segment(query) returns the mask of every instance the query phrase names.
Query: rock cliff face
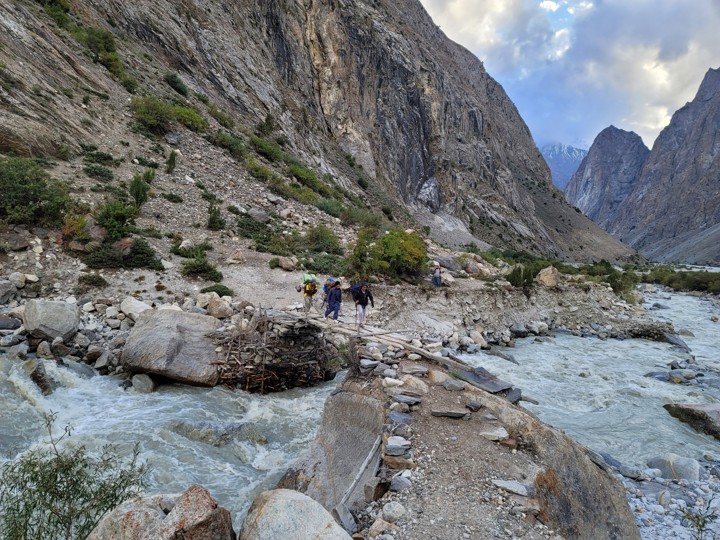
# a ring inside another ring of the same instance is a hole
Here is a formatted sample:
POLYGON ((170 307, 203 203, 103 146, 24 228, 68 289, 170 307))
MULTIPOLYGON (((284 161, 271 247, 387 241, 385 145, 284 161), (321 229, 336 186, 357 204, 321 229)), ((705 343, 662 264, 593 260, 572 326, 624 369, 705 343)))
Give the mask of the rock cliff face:
POLYGON ((707 73, 694 100, 673 114, 671 122, 659 135, 646 161, 636 185, 617 213, 617 217, 608 230, 625 242, 635 247, 651 258, 663 261, 681 261, 691 263, 720 263, 720 69, 711 69, 707 73))
POLYGON ((589 151, 564 144, 549 144, 541 147, 541 152, 546 162, 550 169, 553 183, 559 190, 564 190, 572 177, 589 151))
POLYGON ((595 139, 588 153, 571 179, 565 191, 566 199, 606 231, 613 224, 618 210, 635 186, 649 151, 637 134, 610 126, 602 131, 595 139))
MULTIPOLYGON (((121 42, 118 51, 128 73, 139 81, 137 94, 158 94, 164 72, 175 71, 191 89, 228 108, 248 125, 254 125, 272 112, 292 152, 347 189, 358 192, 356 172, 347 165, 357 163, 375 184, 365 195, 372 204, 399 204, 416 223, 430 225, 433 236, 450 244, 487 243, 573 259, 624 258, 632 252, 574 212, 551 184, 548 170, 515 106, 474 56, 445 37, 416 0, 283 0, 222 2, 218 0, 196 1, 142 0, 133 3, 116 0, 69 0, 73 20, 112 31, 121 42)), ((57 27, 37 2, 0 0, 0 58, 4 83, 0 89, 0 151, 47 156, 62 146, 101 140, 103 129, 126 121, 129 94, 64 30, 57 27), (75 90, 104 98, 103 111, 88 121, 85 106, 71 96, 75 90)))

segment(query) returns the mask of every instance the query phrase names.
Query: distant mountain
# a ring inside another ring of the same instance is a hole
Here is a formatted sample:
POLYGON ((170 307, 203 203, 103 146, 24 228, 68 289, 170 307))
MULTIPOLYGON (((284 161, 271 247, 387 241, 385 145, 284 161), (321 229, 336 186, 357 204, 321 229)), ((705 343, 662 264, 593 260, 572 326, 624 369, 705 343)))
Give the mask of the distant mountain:
POLYGON ((650 151, 645 145, 639 135, 610 126, 598 134, 586 156, 568 184, 565 191, 566 199, 601 227, 607 230, 614 223, 617 212, 637 183, 641 170, 650 151))
POLYGON ((652 259, 702 264, 720 264, 720 69, 709 69, 693 101, 688 103, 674 114, 669 125, 660 133, 632 191, 625 200, 608 230, 623 241, 639 250, 652 259))
POLYGON ((587 154, 586 150, 563 144, 548 144, 541 147, 540 150, 550 168, 553 184, 561 190, 564 190, 570 179, 576 171, 583 159, 587 154))

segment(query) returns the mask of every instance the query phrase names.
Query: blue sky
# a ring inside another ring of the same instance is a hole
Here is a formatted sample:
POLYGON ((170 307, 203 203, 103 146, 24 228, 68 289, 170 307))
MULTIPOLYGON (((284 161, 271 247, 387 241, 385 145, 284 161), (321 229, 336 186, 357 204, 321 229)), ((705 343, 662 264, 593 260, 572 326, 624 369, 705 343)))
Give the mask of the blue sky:
POLYGON ((720 0, 419 0, 449 38, 466 47, 482 60, 488 73, 502 84, 530 128, 537 143, 560 142, 586 148, 601 130, 610 125, 638 133, 649 147, 675 111, 693 98, 707 70, 720 67, 720 0))

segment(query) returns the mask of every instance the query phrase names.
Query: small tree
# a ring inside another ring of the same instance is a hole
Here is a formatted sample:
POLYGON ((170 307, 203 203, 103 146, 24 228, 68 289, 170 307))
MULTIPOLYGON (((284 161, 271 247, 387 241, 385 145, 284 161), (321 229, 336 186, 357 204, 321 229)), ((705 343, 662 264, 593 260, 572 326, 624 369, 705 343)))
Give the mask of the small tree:
POLYGON ((40 540, 59 539, 66 540, 86 538, 105 514, 127 499, 137 495, 145 485, 146 464, 138 464, 139 449, 136 445, 127 466, 118 466, 120 459, 112 446, 106 446, 99 457, 91 457, 84 446, 61 450, 58 444, 65 438, 70 436, 70 428, 66 427, 63 435, 56 439, 51 430, 56 414, 45 415, 45 423, 50 435, 50 448, 32 450, 14 461, 4 464, 0 470, 0 538, 4 540, 40 540))
POLYGON ((166 163, 166 173, 171 174, 174 170, 176 166, 177 154, 177 153, 174 149, 170 154, 166 163))
POLYGON ((150 188, 149 184, 143 179, 143 176, 138 174, 134 176, 131 182, 129 191, 135 202, 136 207, 139 209, 144 203, 148 201, 148 195, 150 188))
POLYGON ((225 228, 226 224, 225 220, 222 218, 220 210, 215 204, 211 202, 208 209, 208 214, 209 214, 207 226, 209 230, 220 230, 225 228))

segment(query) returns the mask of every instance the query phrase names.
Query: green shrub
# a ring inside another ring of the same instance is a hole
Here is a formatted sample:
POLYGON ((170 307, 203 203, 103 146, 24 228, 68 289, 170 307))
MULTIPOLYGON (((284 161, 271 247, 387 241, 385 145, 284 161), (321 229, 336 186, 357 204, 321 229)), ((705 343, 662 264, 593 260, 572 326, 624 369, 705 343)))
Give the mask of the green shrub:
POLYGON ((46 448, 32 449, 16 460, 5 463, 0 471, 0 528, 4 539, 30 540, 35 539, 85 539, 104 515, 124 501, 137 495, 145 487, 146 465, 138 464, 139 449, 136 445, 126 464, 113 446, 104 447, 100 456, 91 456, 83 445, 73 445, 64 450, 59 447, 59 442, 70 435, 71 429, 66 427, 63 435, 56 439, 51 431, 55 415, 45 415, 45 422, 50 435, 50 443, 46 448))
POLYGON ((163 270, 162 263, 157 257, 154 251, 143 238, 136 238, 134 247, 132 251, 129 255, 124 255, 120 252, 113 249, 111 245, 106 243, 102 245, 99 249, 88 254, 82 257, 83 262, 90 268, 98 269, 103 268, 148 268, 154 270, 163 270))
POLYGON ((208 122, 200 113, 197 109, 191 107, 175 106, 174 109, 174 115, 176 120, 192 131, 204 131, 208 126, 208 122))
POLYGON ((288 170, 293 177, 303 185, 324 196, 328 196, 332 193, 329 188, 317 178, 316 174, 311 170, 301 165, 292 163, 288 166, 288 170))
POLYGON ((83 170, 89 177, 94 178, 100 180, 109 181, 113 179, 114 175, 112 171, 104 166, 93 163, 89 163, 84 166, 83 170))
POLYGON ((63 0, 51 0, 42 2, 44 10, 55 22, 60 28, 66 29, 70 26, 71 20, 69 16, 70 6, 63 0))
POLYGON ((116 52, 116 46, 114 36, 112 32, 100 28, 90 27, 82 31, 81 40, 91 53, 93 61, 97 63, 99 62, 104 64, 102 56, 106 57, 116 52))
POLYGON ((279 268, 280 266, 280 262, 278 257, 272 257, 268 262, 269 267, 270 269, 279 268))
POLYGON ((312 256, 312 263, 309 259, 306 263, 306 267, 311 271, 315 273, 328 275, 343 276, 348 274, 349 270, 349 264, 347 259, 343 256, 330 254, 317 254, 312 256))
POLYGON ((321 199, 317 204, 317 208, 331 216, 339 218, 344 208, 341 202, 336 199, 321 199))
POLYGON ((272 113, 268 113, 265 118, 263 122, 260 122, 256 127, 259 134, 265 137, 269 136, 272 132, 276 130, 278 126, 274 116, 272 113))
POLYGON ((233 205, 228 205, 227 210, 228 212, 233 214, 237 216, 242 215, 242 211, 237 207, 233 205))
POLYGON ((222 131, 218 131, 210 141, 215 145, 225 149, 234 157, 238 159, 242 158, 245 153, 245 147, 242 139, 232 134, 222 131))
POLYGON ((166 173, 170 174, 171 173, 175 170, 177 158, 177 152, 174 150, 172 150, 166 162, 166 173))
POLYGON ((210 101, 208 96, 202 93, 195 92, 194 95, 198 100, 206 105, 208 105, 210 101))
POLYGON ((368 210, 355 207, 346 207, 341 213, 340 220, 346 225, 358 225, 362 227, 369 227, 378 228, 382 222, 382 218, 378 215, 368 210))
POLYGON ((358 184, 363 190, 367 190, 369 186, 369 182, 364 178, 363 177, 359 177, 358 180, 358 184))
POLYGON ((271 179, 273 175, 272 171, 266 167, 260 164, 250 157, 246 162, 248 171, 252 177, 264 183, 268 183, 271 179))
POLYGON ((168 72, 164 77, 165 82, 174 90, 180 94, 184 96, 188 96, 189 92, 188 88, 179 76, 175 73, 168 72))
POLYGON ((175 203, 179 203, 183 202, 183 198, 179 195, 174 193, 168 193, 162 192, 161 196, 170 202, 175 203))
POLYGON ((540 271, 548 266, 548 261, 540 260, 528 262, 516 265, 507 277, 507 279, 514 287, 531 288, 534 284, 534 279, 540 271))
POLYGON ((78 278, 78 284, 87 286, 88 287, 101 288, 105 287, 110 284, 101 275, 94 273, 83 273, 78 278))
POLYGON ((228 129, 233 129, 235 124, 233 118, 222 110, 218 108, 213 104, 211 104, 208 109, 211 116, 217 120, 220 125, 228 129))
POLYGON ((139 208, 146 202, 148 201, 148 195, 150 188, 149 184, 143 179, 142 175, 135 175, 131 182, 129 191, 135 202, 135 205, 139 208))
POLYGON ((190 277, 198 277, 210 281, 218 282, 222 281, 223 277, 222 273, 217 270, 216 266, 211 263, 205 258, 195 258, 183 262, 181 271, 183 275, 190 277))
POLYGON ((224 219, 222 218, 220 210, 212 201, 208 209, 208 213, 209 215, 207 224, 207 228, 211 230, 221 230, 225 228, 226 223, 224 219))
POLYGON ((176 118, 173 104, 152 96, 136 97, 132 99, 131 106, 134 116, 140 124, 152 132, 157 133, 163 133, 169 130, 172 123, 176 118))
POLYGON ((98 213, 98 223, 108 231, 108 240, 114 241, 127 236, 129 233, 129 228, 134 225, 134 220, 138 211, 136 207, 117 200, 111 200, 101 207, 98 213))
MULTIPOLYGON (((136 159, 137 160, 139 165, 153 169, 158 169, 159 165, 156 161, 149 159, 146 158, 142 156, 137 156, 136 159)), ((153 175, 155 174, 153 171, 153 175)))
POLYGON ((112 155, 108 153, 95 150, 96 151, 90 151, 85 153, 83 158, 86 163, 92 163, 104 165, 109 165, 114 166, 119 163, 112 155))
POLYGON ((138 81, 133 77, 123 73, 120 77, 120 83, 129 93, 133 94, 136 92, 138 85, 138 81))
POLYGON ((220 296, 227 296, 231 297, 234 296, 234 291, 228 287, 224 285, 219 284, 215 284, 201 289, 200 292, 203 293, 215 292, 220 296))
POLYGON ((180 246, 182 242, 179 238, 171 247, 171 253, 184 258, 196 258, 198 259, 206 257, 206 252, 212 250, 212 246, 206 242, 203 242, 197 245, 186 248, 181 248, 180 246))
POLYGON ((644 279, 648 282, 661 284, 672 288, 676 290, 691 291, 706 291, 712 293, 720 293, 720 273, 701 271, 676 271, 671 268, 666 266, 653 268, 644 279))
POLYGON ((317 253, 324 252, 332 254, 342 255, 344 251, 339 239, 331 229, 321 224, 307 231, 303 240, 303 244, 308 251, 317 253))
POLYGON ((55 180, 40 166, 30 159, 14 157, 0 158, 0 191, 2 195, 0 199, 0 222, 11 224, 22 224, 51 227, 60 225, 65 215, 72 203, 66 186, 55 180))
POLYGON ((282 151, 276 143, 261 138, 253 135, 250 140, 251 143, 257 153, 272 162, 276 162, 281 161, 283 156, 282 151))
POLYGON ((386 271, 392 276, 408 275, 412 276, 422 274, 427 266, 427 254, 424 242, 420 236, 415 233, 409 233, 401 229, 394 229, 380 237, 376 244, 380 248, 378 255, 387 267, 386 271))

